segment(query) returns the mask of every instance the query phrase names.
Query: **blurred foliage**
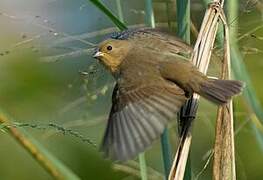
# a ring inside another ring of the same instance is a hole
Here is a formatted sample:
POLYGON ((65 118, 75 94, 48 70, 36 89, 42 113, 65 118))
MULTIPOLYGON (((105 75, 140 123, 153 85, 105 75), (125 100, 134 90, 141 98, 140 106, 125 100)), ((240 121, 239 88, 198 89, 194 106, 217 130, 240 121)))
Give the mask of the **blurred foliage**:
MULTIPOLYGON (((73 130, 94 141, 99 145, 102 137, 108 112, 110 108, 113 79, 91 56, 92 49, 87 51, 108 35, 111 31, 117 30, 112 22, 88 1, 84 0, 75 1, 67 0, 49 0, 45 1, 37 0, 0 0, 0 8, 0 107, 15 118, 19 123, 43 124, 54 123, 73 130), (49 57, 49 61, 44 61, 45 57, 49 57), (59 59, 54 59, 58 56, 64 55, 59 59)), ((129 176, 127 179, 138 179, 135 173, 123 172, 125 168, 116 170, 110 162, 103 159, 97 149, 78 138, 67 136, 53 129, 43 130, 24 128, 31 134, 54 155, 63 162, 82 179, 122 179, 129 176)), ((254 87, 261 103, 263 103, 262 69, 263 65, 262 61, 263 45, 262 11, 255 2, 242 0, 240 4, 239 16, 230 21, 230 28, 232 21, 240 20, 238 30, 239 46, 254 87)), ((235 102, 235 115, 237 170, 237 179, 260 179, 263 175, 261 168, 263 164, 262 151, 259 147, 249 122, 251 117, 241 97, 236 97, 235 102)), ((0 179, 27 179, 52 179, 32 157, 4 132, 0 131, 0 179)), ((202 170, 209 156, 209 153, 213 145, 216 108, 202 98, 197 119, 194 124, 193 144, 191 152, 191 158, 192 170, 194 177, 202 170)), ((167 7, 167 1, 158 1, 153 1, 155 16, 156 26, 168 26, 167 20, 169 19, 169 28, 176 29, 175 2, 172 0, 167 7)), ((144 1, 120 1, 125 24, 139 26, 144 23, 144 1)), ((146 152, 147 165, 159 172, 163 173, 163 169, 159 142, 155 142, 151 150, 146 152)), ((201 23, 204 6, 198 1, 191 1, 192 20, 197 27, 201 23)), ((176 124, 171 124, 170 138, 174 152, 176 145, 176 124)), ((105 1, 103 3, 115 14, 119 14, 115 0, 105 1)), ((211 162, 200 175, 198 179, 211 179, 211 162)), ((216 75, 218 71, 218 59, 214 57, 209 74, 216 75)))

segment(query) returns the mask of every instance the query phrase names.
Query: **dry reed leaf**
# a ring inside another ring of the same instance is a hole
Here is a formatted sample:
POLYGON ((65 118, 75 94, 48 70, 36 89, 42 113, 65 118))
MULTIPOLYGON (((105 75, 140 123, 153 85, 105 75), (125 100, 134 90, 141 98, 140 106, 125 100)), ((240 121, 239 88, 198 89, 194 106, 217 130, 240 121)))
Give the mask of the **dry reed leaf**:
MULTIPOLYGON (((228 104, 219 107, 218 110, 216 124, 216 132, 214 149, 213 174, 213 180, 236 180, 235 160, 234 139, 234 130, 233 111, 232 100, 228 104)), ((220 15, 222 21, 224 25, 224 59, 222 65, 221 79, 230 79, 230 61, 229 32, 225 17, 223 12, 221 11, 220 15)))
MULTIPOLYGON (((206 74, 207 70, 210 60, 211 53, 215 39, 218 26, 220 18, 226 27, 225 18, 222 10, 224 2, 219 0, 214 0, 212 4, 209 7, 205 14, 197 40, 194 49, 191 60, 198 67, 200 71, 206 74)), ((173 163, 169 176, 169 180, 183 180, 186 164, 188 158, 191 142, 192 137, 191 132, 191 125, 197 110, 199 96, 195 93, 192 98, 186 105, 183 110, 181 117, 186 117, 182 120, 184 121, 181 128, 180 137, 180 141, 173 163)), ((232 164, 230 169, 235 179, 235 169, 233 163, 234 156, 233 145, 233 136, 224 141, 225 136, 229 135, 233 130, 231 125, 233 121, 230 111, 232 112, 232 107, 231 103, 224 108, 220 107, 219 112, 221 108, 224 114, 228 113, 228 116, 222 116, 222 113, 218 113, 218 117, 225 122, 225 120, 231 118, 231 123, 224 126, 217 126, 217 133, 223 128, 227 128, 227 131, 223 133, 224 136, 219 137, 217 134, 217 143, 219 140, 219 144, 227 143, 229 148, 228 147, 224 153, 228 152, 229 156, 223 156, 223 157, 218 154, 222 152, 215 151, 215 157, 219 157, 225 162, 229 160, 232 164)), ((229 46, 228 44, 225 48, 224 64, 229 63, 230 61, 229 50, 229 46)), ((220 167, 217 171, 213 171, 219 174, 226 172, 220 167)), ((220 166, 223 163, 217 160, 215 164, 220 166)), ((228 37, 228 30, 225 30, 225 37, 228 37)), ((228 39, 225 39, 225 42, 228 43, 228 39)))

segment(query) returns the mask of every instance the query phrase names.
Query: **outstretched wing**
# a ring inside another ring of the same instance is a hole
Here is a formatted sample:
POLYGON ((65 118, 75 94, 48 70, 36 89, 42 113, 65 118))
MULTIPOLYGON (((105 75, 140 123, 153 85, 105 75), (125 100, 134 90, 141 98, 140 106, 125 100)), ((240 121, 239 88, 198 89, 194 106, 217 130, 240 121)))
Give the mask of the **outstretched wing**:
POLYGON ((111 159, 121 161, 130 159, 136 156, 138 153, 143 151, 152 144, 152 142, 160 136, 166 126, 168 121, 175 117, 180 108, 185 102, 186 98, 183 90, 176 85, 166 82, 161 83, 141 86, 137 85, 137 87, 127 88, 120 83, 115 86, 112 98, 112 106, 107 126, 102 145, 102 150, 105 154, 105 156, 111 159))

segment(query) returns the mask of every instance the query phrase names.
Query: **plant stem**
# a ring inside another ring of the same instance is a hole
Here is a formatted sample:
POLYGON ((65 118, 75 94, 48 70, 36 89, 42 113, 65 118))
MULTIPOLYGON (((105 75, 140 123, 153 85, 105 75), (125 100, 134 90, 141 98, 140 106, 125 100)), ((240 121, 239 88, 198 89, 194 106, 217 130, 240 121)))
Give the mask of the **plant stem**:
POLYGON ((167 18, 168 26, 171 30, 172 25, 170 15, 170 3, 172 3, 168 1, 170 0, 166 0, 166 10, 167 18))
MULTIPOLYGON (((46 171, 56 179, 75 180, 79 180, 80 178, 76 175, 61 162, 55 157, 51 154, 40 144, 32 137, 25 131, 21 129, 20 131, 19 129, 12 127, 8 127, 8 132, 24 149, 28 151, 31 155, 46 171)), ((10 124, 13 122, 10 117, 9 117, 4 113, 0 112, 0 124, 10 124)))
POLYGON ((155 28, 155 20, 154 16, 153 7, 152 0, 145 0, 145 10, 146 14, 145 15, 145 19, 147 26, 154 28, 155 28))
POLYGON ((166 179, 168 179, 170 171, 171 165, 171 148, 169 140, 169 133, 167 128, 166 127, 162 135, 161 136, 162 152, 164 166, 165 174, 166 179))
POLYGON ((190 17, 190 0, 178 0, 176 1, 177 7, 177 14, 178 28, 177 33, 178 37, 179 37, 185 41, 185 42, 190 43, 190 22, 191 24, 190 17))
POLYGON ((139 156, 140 172, 141 174, 141 179, 143 180, 147 180, 147 169, 145 157, 144 151, 143 153, 140 153, 139 156))
MULTIPOLYGON (((176 1, 177 9, 177 20, 178 24, 177 35, 187 43, 190 44, 190 29, 191 25, 190 12, 190 0, 186 0, 182 1, 183 0, 178 0, 176 1)), ((190 156, 189 154, 187 162, 186 167, 184 178, 186 180, 191 180, 191 163, 190 156)), ((183 121, 182 119, 179 121, 183 121)), ((183 112, 183 109, 182 110, 183 112)))
POLYGON ((92 3, 98 8, 106 15, 110 18, 115 25, 121 30, 127 29, 127 28, 116 16, 112 14, 110 10, 102 3, 98 0, 88 0, 92 3))
MULTIPOLYGON (((169 133, 167 128, 165 128, 163 133, 161 136, 162 153, 163 159, 163 161, 165 173, 166 180, 168 178, 171 165, 171 149, 169 141, 169 133)), ((145 20, 147 25, 153 28, 155 27, 154 15, 153 11, 152 0, 145 0, 145 7, 146 15, 145 20)))
POLYGON ((116 0, 117 9, 118 13, 119 20, 122 22, 124 22, 123 12, 122 11, 121 0, 116 0))

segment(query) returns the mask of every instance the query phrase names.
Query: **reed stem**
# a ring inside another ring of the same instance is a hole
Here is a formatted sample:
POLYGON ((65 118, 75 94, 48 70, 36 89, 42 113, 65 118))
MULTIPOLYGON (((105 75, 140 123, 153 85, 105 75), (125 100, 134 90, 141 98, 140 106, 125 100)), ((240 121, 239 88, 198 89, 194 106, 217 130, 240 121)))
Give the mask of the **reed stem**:
POLYGON ((154 28, 155 28, 155 20, 154 16, 153 5, 152 0, 145 0, 145 19, 147 26, 154 28))
MULTIPOLYGON (((187 43, 190 44, 190 29, 191 25, 190 12, 190 0, 180 1, 182 0, 178 0, 176 1, 177 9, 177 20, 178 24, 177 35, 187 43)), ((186 168, 184 178, 186 180, 191 180, 191 163, 190 156, 189 154, 188 159, 186 164, 186 168)), ((180 118, 180 122, 182 122, 184 121, 181 116, 180 118)), ((183 112, 183 109, 188 107, 186 106, 182 108, 181 112, 183 112)), ((186 115, 182 113, 181 113, 181 115, 186 115)), ((182 130, 185 127, 181 127, 182 130)), ((180 124, 182 123, 177 123, 180 124)))
POLYGON ((177 21, 178 23, 177 36, 184 40, 185 42, 190 43, 190 28, 191 24, 190 15, 190 0, 186 0, 182 1, 183 0, 178 0, 176 1, 177 9, 177 21))
POLYGON ((169 140, 169 132, 167 128, 166 127, 162 135, 161 136, 162 151, 163 161, 164 166, 165 174, 166 179, 168 179, 171 166, 172 159, 171 158, 171 148, 169 140))
POLYGON ((147 169, 145 157, 145 153, 143 153, 145 152, 141 153, 140 152, 139 157, 140 170, 141 178, 143 180, 147 180, 148 179, 147 176, 147 169))

